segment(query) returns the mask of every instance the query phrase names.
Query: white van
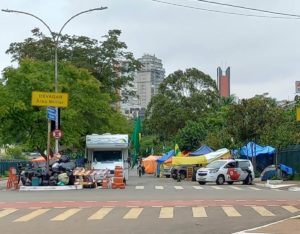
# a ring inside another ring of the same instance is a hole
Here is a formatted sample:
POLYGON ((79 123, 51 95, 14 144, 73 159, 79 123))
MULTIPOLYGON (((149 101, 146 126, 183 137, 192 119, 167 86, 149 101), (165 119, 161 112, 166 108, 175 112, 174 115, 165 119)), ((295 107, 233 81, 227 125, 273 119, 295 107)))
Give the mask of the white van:
POLYGON ((206 182, 216 182, 216 184, 221 185, 225 182, 229 184, 233 184, 234 182, 243 181, 243 184, 252 184, 252 182, 255 177, 253 166, 250 160, 242 159, 229 159, 227 160, 217 160, 210 163, 204 168, 198 169, 196 175, 196 180, 202 185, 206 184, 206 182))

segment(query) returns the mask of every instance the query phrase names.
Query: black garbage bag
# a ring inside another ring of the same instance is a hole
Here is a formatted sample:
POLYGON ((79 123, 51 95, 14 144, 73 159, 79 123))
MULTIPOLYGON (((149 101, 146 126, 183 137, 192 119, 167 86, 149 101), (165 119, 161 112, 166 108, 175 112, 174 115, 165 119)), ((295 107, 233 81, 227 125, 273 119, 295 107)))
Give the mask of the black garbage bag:
POLYGON ((69 156, 65 155, 62 155, 60 159, 59 158, 59 162, 66 163, 70 161, 70 160, 69 156))
POLYGON ((24 185, 25 187, 27 178, 25 175, 21 175, 20 179, 22 183, 22 185, 24 185))
POLYGON ((72 170, 76 167, 75 162, 69 162, 65 163, 61 163, 60 166, 62 169, 68 170, 72 170))
POLYGON ((56 186, 57 184, 57 180, 49 180, 49 185, 52 186, 56 186))
POLYGON ((49 184, 49 180, 43 180, 41 184, 43 186, 48 186, 49 184))
POLYGON ((27 178, 25 184, 25 186, 32 186, 32 184, 31 180, 27 178))

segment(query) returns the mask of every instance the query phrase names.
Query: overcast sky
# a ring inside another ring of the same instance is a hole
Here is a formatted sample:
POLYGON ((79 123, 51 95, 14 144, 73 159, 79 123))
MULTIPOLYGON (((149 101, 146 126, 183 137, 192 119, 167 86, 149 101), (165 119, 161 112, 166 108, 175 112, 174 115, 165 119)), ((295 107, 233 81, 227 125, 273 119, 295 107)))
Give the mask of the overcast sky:
MULTIPOLYGON (((0 9, 10 9, 29 12, 41 18, 49 25, 52 30, 57 32, 70 17, 81 11, 102 6, 108 6, 107 10, 97 11, 79 16, 70 22, 62 32, 72 35, 83 35, 100 40, 111 29, 118 29, 122 30, 121 40, 127 44, 129 50, 137 59, 145 53, 153 54, 162 60, 167 75, 179 69, 184 69, 194 67, 206 73, 216 80, 216 69, 219 65, 225 70, 226 66, 231 66, 231 93, 236 95, 240 98, 248 98, 258 94, 268 93, 279 100, 286 99, 293 100, 295 93, 295 81, 300 79, 300 18, 291 20, 235 16, 173 6, 146 0, 53 0, 49 1, 41 0, 0 0, 0 9)), ((38 26, 45 34, 49 35, 47 30, 37 19, 25 15, 0 12, 1 35, 0 40, 0 70, 10 65, 11 57, 5 54, 11 42, 20 42, 32 35, 30 30, 38 26)), ((300 0, 214 0, 220 2, 300 15, 300 0)), ((257 12, 245 11, 202 3, 195 0, 163 0, 163 1, 208 9, 249 14, 262 14, 257 12)))

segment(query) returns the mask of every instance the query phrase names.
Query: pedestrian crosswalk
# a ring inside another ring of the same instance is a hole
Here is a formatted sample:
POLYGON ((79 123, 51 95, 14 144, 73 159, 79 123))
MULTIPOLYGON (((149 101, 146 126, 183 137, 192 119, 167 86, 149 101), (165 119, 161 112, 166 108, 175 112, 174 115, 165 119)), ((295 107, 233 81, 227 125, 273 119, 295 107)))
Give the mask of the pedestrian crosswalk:
POLYGON ((99 221, 104 219, 111 215, 115 211, 114 215, 118 214, 118 219, 129 220, 136 220, 140 218, 146 210, 152 209, 156 209, 156 217, 152 218, 163 219, 172 219, 180 216, 182 209, 187 209, 190 213, 190 218, 209 218, 210 210, 218 210, 218 215, 226 217, 235 218, 241 217, 247 215, 251 215, 255 214, 262 217, 268 217, 279 216, 283 213, 288 214, 300 213, 300 209, 295 206, 258 206, 254 205, 246 206, 231 206, 227 205, 218 207, 212 206, 176 207, 166 206, 168 207, 110 207, 88 208, 51 208, 47 209, 43 208, 33 209, 4 209, 0 210, 0 221, 7 222, 7 218, 10 222, 19 223, 31 222, 35 220, 39 220, 40 217, 45 216, 47 217, 43 219, 52 222, 62 222, 73 218, 78 215, 82 219, 89 221, 99 221))
POLYGON ((134 189, 137 190, 153 189, 153 188, 156 190, 173 189, 178 190, 190 189, 197 190, 234 190, 238 191, 251 190, 260 191, 264 189, 253 186, 238 186, 226 185, 222 186, 214 185, 196 186, 186 185, 187 186, 183 186, 173 185, 175 186, 169 185, 165 186, 161 185, 157 185, 153 186, 135 186, 134 189))

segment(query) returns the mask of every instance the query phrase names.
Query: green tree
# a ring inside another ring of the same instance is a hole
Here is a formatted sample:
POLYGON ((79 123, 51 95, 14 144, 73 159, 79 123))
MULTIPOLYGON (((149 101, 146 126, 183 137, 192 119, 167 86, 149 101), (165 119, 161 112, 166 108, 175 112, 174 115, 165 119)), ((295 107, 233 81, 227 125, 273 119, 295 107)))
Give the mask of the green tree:
POLYGON ((207 133, 207 131, 203 123, 199 122, 187 121, 186 126, 178 131, 177 135, 176 136, 176 141, 182 150, 194 151, 196 149, 201 145, 206 137, 207 133))
POLYGON ((219 97, 215 81, 202 72, 194 68, 183 71, 179 70, 171 74, 164 80, 160 86, 159 93, 157 96, 153 97, 147 109, 144 125, 147 133, 150 134, 157 134, 160 138, 161 141, 168 141, 176 135, 179 129, 184 128, 188 120, 194 121, 206 112, 214 108, 218 105, 218 99, 219 97))
MULTIPOLYGON (((84 68, 91 72, 94 77, 100 81, 102 85, 100 88, 102 92, 109 93, 112 102, 116 102, 120 100, 119 91, 121 88, 125 99, 130 95, 135 95, 129 87, 133 86, 134 73, 141 65, 134 57, 132 53, 127 51, 127 45, 123 42, 119 40, 121 34, 121 30, 110 30, 102 42, 97 40, 82 36, 76 36, 62 35, 60 41, 58 49, 58 55, 59 61, 66 61, 71 63, 78 68, 84 68)), ((55 47, 51 37, 47 37, 36 28, 32 30, 33 36, 24 40, 24 42, 19 42, 11 43, 9 49, 5 52, 12 56, 12 61, 21 62, 24 58, 29 58, 42 61, 53 61, 55 47)))
MULTIPOLYGON (((52 63, 32 60, 22 60, 18 68, 6 68, 3 74, 3 82, 0 86, 0 102, 1 106, 0 117, 0 131, 2 143, 9 144, 19 144, 26 145, 32 149, 39 148, 45 150, 47 134, 47 129, 46 108, 42 107, 36 107, 31 105, 31 95, 32 91, 44 91, 49 92, 54 91, 54 84, 53 75, 54 67, 52 63)), ((61 111, 61 127, 64 133, 61 143, 68 148, 77 147, 82 147, 85 135, 93 133, 117 132, 121 133, 125 132, 129 129, 127 120, 118 112, 113 109, 110 104, 110 95, 98 91, 102 84, 96 79, 85 69, 79 69, 68 63, 60 63, 59 83, 58 90, 62 92, 69 93, 69 106, 61 111)))

